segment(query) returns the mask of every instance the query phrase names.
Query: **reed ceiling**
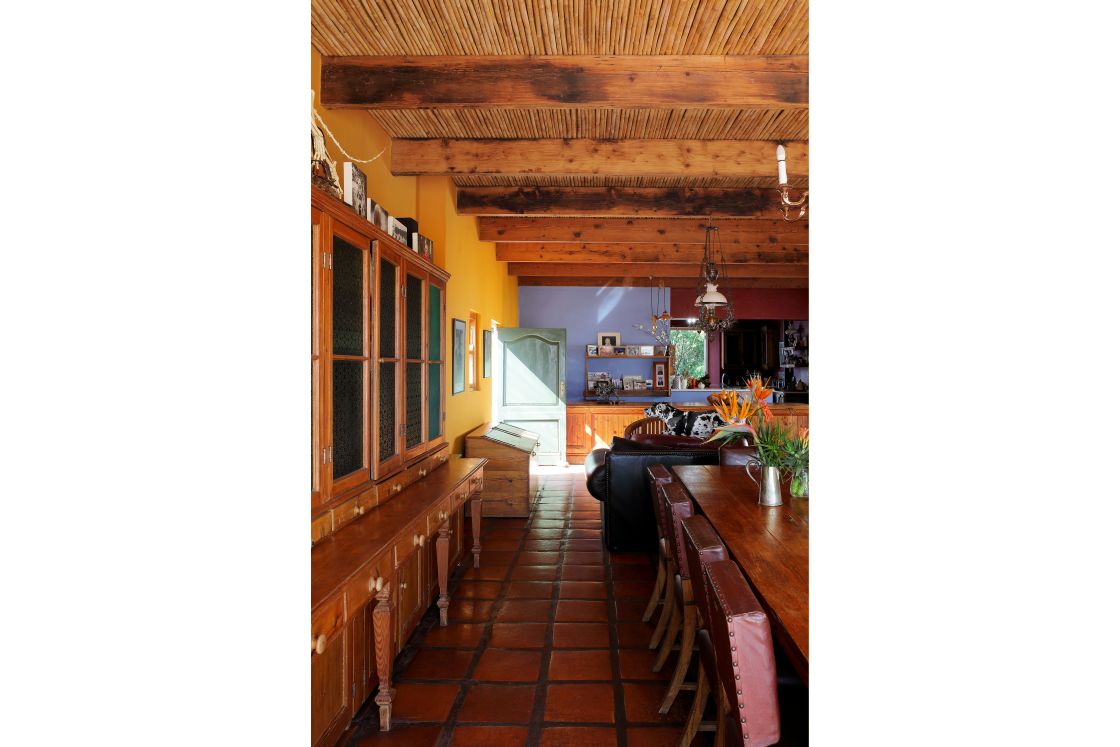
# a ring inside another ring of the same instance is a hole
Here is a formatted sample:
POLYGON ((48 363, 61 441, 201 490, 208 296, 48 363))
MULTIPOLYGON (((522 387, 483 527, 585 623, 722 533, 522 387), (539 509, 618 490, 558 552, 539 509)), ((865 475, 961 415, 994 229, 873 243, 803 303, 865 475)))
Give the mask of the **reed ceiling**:
MULTIPOLYGON (((538 56, 701 55, 740 56, 809 54, 808 0, 311 0, 312 46, 326 58, 340 56, 538 56)), ((808 142, 809 109, 780 103, 771 108, 719 108, 710 105, 674 106, 680 99, 654 103, 654 108, 545 106, 418 106, 396 108, 397 102, 370 109, 369 113, 392 139, 485 140, 631 140, 808 142)), ((693 215, 719 199, 724 207, 707 214, 726 215, 726 195, 704 190, 770 190, 777 180, 747 170, 733 176, 687 176, 689 164, 676 176, 612 175, 609 170, 588 174, 469 173, 470 166, 448 173, 458 188, 508 187, 512 189, 559 188, 583 189, 629 187, 652 190, 632 198, 639 207, 631 214, 624 199, 616 197, 609 214, 641 217, 641 201, 659 198, 653 190, 664 189, 666 199, 677 199, 679 190, 690 190, 691 207, 678 215, 693 215)), ((538 259, 571 262, 568 249, 550 256, 544 244, 538 259)), ((807 189, 808 176, 790 176, 791 187, 807 189)), ((749 213, 737 217, 774 219, 773 211, 749 213)), ((555 210, 548 214, 558 222, 575 218, 555 210)), ((507 202, 518 205, 524 202, 514 193, 507 202)), ((597 262, 594 251, 581 260, 597 262)))

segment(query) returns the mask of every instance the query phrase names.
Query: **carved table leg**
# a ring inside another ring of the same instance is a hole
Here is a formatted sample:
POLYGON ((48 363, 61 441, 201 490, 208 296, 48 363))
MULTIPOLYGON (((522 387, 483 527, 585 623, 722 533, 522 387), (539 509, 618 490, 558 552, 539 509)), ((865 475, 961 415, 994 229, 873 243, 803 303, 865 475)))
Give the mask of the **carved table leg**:
POLYGON ((379 688, 375 699, 380 711, 380 731, 389 731, 391 727, 391 716, 392 702, 395 692, 392 685, 391 619, 392 603, 390 591, 392 587, 392 583, 386 583, 376 596, 378 602, 372 613, 374 637, 375 657, 379 682, 379 688))
POLYGON ((450 529, 449 522, 445 520, 440 526, 436 546, 438 580, 440 593, 437 603, 439 610, 441 626, 448 626, 448 609, 449 603, 448 586, 449 564, 449 545, 450 529))
POLYGON ((481 526, 481 494, 477 493, 471 496, 471 513, 473 537, 473 546, 472 551, 474 560, 473 561, 474 568, 480 568, 480 560, 481 546, 480 542, 481 526))

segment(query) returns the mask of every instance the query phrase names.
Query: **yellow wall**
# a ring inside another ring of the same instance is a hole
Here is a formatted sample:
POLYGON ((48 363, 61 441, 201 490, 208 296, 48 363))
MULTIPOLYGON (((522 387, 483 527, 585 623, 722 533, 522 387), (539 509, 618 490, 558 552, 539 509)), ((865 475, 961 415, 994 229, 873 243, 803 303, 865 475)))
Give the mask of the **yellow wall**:
MULTIPOLYGON (((455 189, 449 178, 393 176, 389 171, 390 139, 368 112, 352 110, 325 110, 318 102, 321 59, 319 53, 312 49, 312 85, 316 92, 316 108, 343 147, 356 158, 370 158, 386 147, 384 155, 372 163, 359 165, 367 177, 367 194, 396 217, 415 217, 422 233, 434 242, 434 262, 452 274, 447 289, 447 320, 446 339, 451 340, 451 318, 467 320, 471 310, 479 315, 479 346, 482 330, 489 328, 492 320, 505 327, 515 327, 518 323, 517 281, 507 274, 507 263, 496 261, 494 243, 477 240, 477 219, 472 216, 458 216, 455 210, 455 189)), ((491 378, 480 378, 480 390, 451 395, 451 364, 446 365, 445 389, 448 393, 446 431, 453 453, 462 453, 463 436, 491 418, 491 378)), ((347 159, 326 135, 327 150, 341 173, 342 163, 347 159)), ((449 341, 447 355, 452 355, 449 341)))

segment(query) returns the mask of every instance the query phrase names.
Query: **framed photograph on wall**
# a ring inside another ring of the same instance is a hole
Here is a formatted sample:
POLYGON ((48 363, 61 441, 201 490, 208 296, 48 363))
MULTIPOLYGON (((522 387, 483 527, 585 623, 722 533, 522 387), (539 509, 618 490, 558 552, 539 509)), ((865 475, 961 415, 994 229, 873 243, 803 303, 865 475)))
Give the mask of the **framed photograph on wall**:
POLYGON ((466 343, 466 321, 459 319, 452 319, 452 395, 465 392, 465 365, 466 343))
POLYGON ((600 348, 605 347, 614 347, 620 345, 620 333, 616 332, 597 332, 597 344, 600 348))
POLYGON ((490 378, 491 372, 492 330, 482 330, 483 341, 482 346, 483 363, 482 378, 490 378))
POLYGON ((655 389, 666 389, 666 363, 656 363, 654 366, 654 374, 653 385, 655 389))

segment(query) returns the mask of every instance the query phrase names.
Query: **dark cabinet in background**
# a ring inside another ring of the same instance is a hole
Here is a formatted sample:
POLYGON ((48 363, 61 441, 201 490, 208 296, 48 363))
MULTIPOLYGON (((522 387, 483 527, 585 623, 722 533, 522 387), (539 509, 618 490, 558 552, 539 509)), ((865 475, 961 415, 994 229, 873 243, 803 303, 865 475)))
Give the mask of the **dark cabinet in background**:
POLYGON ((721 359, 723 379, 729 387, 740 385, 752 372, 759 372, 765 377, 773 376, 780 365, 779 356, 779 345, 781 341, 781 330, 779 322, 771 320, 740 320, 722 333, 721 359))

